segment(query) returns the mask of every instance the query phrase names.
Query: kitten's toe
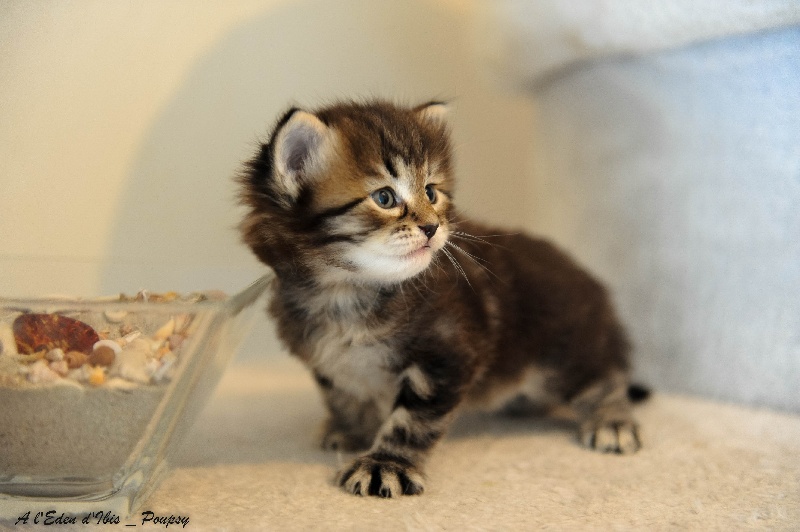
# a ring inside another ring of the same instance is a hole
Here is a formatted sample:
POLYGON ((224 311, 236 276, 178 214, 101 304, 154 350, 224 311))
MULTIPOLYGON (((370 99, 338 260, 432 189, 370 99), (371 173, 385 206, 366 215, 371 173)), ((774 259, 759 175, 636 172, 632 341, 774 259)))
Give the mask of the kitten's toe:
POLYGON ((399 457, 383 457, 367 455, 356 459, 351 466, 339 474, 338 483, 345 491, 357 495, 368 495, 388 498, 404 495, 414 495, 421 494, 424 489, 421 475, 411 463, 399 457))
POLYGON ((595 424, 582 428, 581 433, 581 440, 586 447, 594 449, 601 452, 623 454, 631 454, 636 452, 642 447, 638 433, 638 427, 634 422, 626 421, 614 421, 595 424))

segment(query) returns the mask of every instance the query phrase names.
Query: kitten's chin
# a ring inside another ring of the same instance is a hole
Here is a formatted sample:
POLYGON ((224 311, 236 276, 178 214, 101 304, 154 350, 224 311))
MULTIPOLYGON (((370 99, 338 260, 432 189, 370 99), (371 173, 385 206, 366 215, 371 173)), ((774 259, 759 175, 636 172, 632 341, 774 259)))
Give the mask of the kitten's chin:
POLYGON ((425 246, 406 254, 400 255, 387 255, 374 253, 364 250, 354 250, 350 256, 350 261, 357 269, 356 277, 361 280, 389 284, 401 282, 421 273, 430 266, 435 252, 432 248, 425 246))

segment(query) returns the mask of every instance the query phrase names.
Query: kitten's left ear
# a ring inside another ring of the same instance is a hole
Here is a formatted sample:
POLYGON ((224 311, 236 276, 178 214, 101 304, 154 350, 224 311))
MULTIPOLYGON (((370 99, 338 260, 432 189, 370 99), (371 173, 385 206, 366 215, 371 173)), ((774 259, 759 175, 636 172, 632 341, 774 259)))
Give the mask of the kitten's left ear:
POLYGON ((414 109, 416 116, 423 121, 429 122, 440 125, 444 125, 449 111, 447 104, 443 102, 433 101, 419 106, 414 109))

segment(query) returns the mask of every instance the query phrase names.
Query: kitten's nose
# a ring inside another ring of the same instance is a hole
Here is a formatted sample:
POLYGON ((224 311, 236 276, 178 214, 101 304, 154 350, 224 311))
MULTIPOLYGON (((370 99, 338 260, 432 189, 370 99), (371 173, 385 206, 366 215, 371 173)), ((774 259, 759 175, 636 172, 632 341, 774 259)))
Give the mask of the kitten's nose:
POLYGON ((436 232, 439 226, 438 224, 429 224, 420 226, 419 227, 428 239, 432 238, 436 232))

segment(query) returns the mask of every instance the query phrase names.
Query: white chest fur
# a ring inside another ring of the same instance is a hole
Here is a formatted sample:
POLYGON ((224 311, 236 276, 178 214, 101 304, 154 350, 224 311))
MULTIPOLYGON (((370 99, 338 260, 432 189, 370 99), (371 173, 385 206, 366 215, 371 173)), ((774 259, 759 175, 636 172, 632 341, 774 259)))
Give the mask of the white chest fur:
POLYGON ((330 321, 312 339, 312 355, 310 364, 317 372, 333 381, 335 387, 362 401, 373 401, 380 410, 387 414, 391 409, 398 390, 397 376, 388 369, 392 352, 384 343, 376 340, 366 327, 358 325, 345 325, 330 321))

